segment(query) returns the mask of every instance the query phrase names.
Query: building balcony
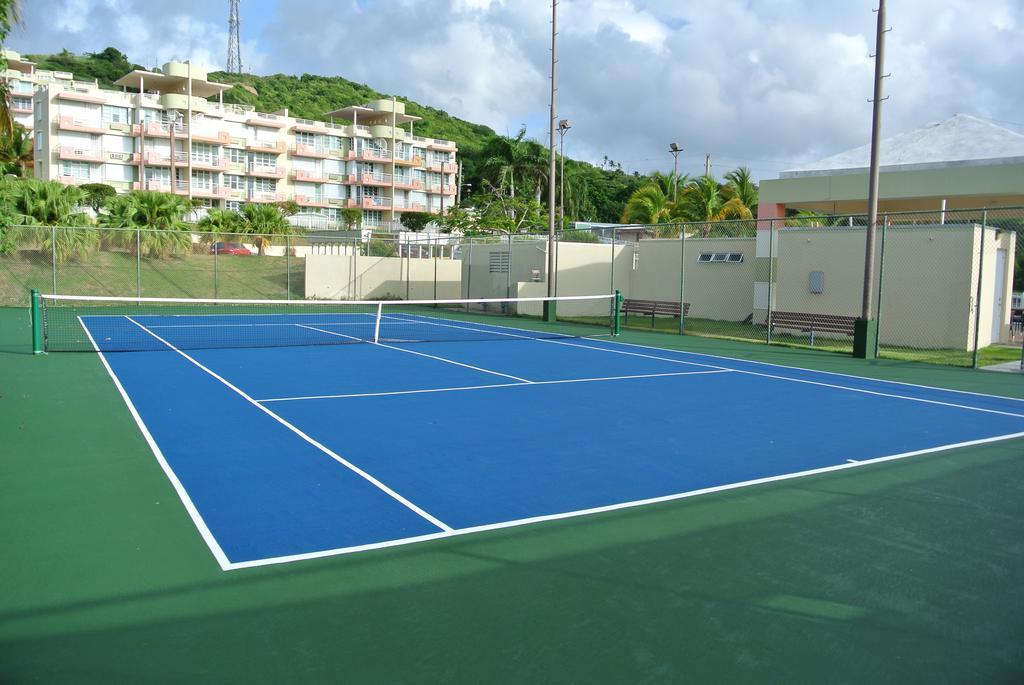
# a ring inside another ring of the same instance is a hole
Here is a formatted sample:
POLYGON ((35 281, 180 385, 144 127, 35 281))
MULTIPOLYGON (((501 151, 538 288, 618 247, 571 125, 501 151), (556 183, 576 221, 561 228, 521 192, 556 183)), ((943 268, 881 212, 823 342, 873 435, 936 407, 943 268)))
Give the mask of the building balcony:
MULTIPOLYGON (((141 163, 148 166, 170 166, 171 160, 169 153, 154 151, 147 151, 143 153, 134 153, 131 160, 136 164, 141 163)), ((176 166, 187 166, 187 157, 185 152, 176 152, 174 158, 174 162, 176 166)))
POLYGON ((394 163, 401 166, 420 167, 424 167, 424 158, 418 155, 414 155, 407 158, 397 157, 394 159, 394 163))
POLYGON ((229 163, 227 158, 214 155, 210 155, 193 153, 191 157, 192 167, 198 169, 224 172, 229 169, 229 163))
POLYGON ((128 164, 133 162, 134 154, 130 152, 107 152, 105 155, 106 159, 111 162, 128 164))
MULTIPOLYGON (((169 138, 171 133, 172 125, 168 123, 155 121, 150 121, 142 124, 134 124, 131 128, 131 135, 136 137, 142 135, 150 137, 162 137, 169 138)), ((173 126, 175 138, 183 138, 187 136, 187 128, 183 123, 179 123, 173 126)))
POLYGON ((132 183, 132 190, 140 190, 169 193, 173 191, 169 180, 148 180, 143 183, 143 182, 136 181, 132 183))
POLYGON ((353 135, 370 137, 371 135, 369 126, 361 125, 356 125, 352 126, 353 135))
POLYGON ((395 188, 410 190, 418 190, 423 187, 423 183, 420 179, 402 178, 396 177, 394 183, 395 188))
POLYGON ((323 183, 328 181, 328 175, 322 172, 313 172, 295 169, 292 173, 292 178, 297 182, 323 183))
POLYGON ((64 115, 58 117, 58 130, 84 132, 94 134, 101 134, 106 131, 101 122, 97 120, 84 120, 64 115))
POLYGON ((262 191, 251 191, 248 196, 248 201, 258 203, 282 202, 286 200, 286 196, 282 193, 262 191))
POLYGON ((95 104, 106 104, 107 98, 100 94, 83 87, 71 89, 63 90, 57 94, 58 99, 95 104))
POLYGON ((386 150, 364 149, 358 153, 354 154, 350 152, 350 159, 356 159, 364 161, 379 162, 386 162, 391 161, 392 157, 390 151, 386 150))
POLYGON ((13 114, 30 114, 33 112, 33 108, 31 102, 26 105, 13 103, 10 110, 13 114))
POLYGON ((253 112, 247 116, 246 123, 252 126, 256 126, 282 129, 288 124, 285 116, 267 113, 253 112))
POLYGON ((70 146, 59 146, 56 157, 60 160, 71 160, 100 163, 105 161, 105 156, 101 150, 81 149, 70 146))
POLYGON ((364 197, 360 200, 351 198, 347 200, 346 206, 351 208, 374 209, 387 209, 391 208, 392 204, 391 198, 383 197, 364 197))
MULTIPOLYGON (((333 132, 331 132, 327 123, 311 120, 297 119, 295 124, 290 129, 295 132, 305 132, 325 135, 333 132)), ((335 131, 334 135, 338 135, 335 131)))
POLYGON ((294 156, 317 158, 323 159, 329 157, 329 149, 324 147, 318 147, 296 143, 291 148, 290 153, 294 156))
POLYGON ((333 206, 329 203, 328 198, 320 196, 311 196, 299 194, 295 194, 293 197, 294 201, 300 206, 307 207, 327 208, 333 206))
POLYGON ((448 162, 444 163, 437 161, 429 161, 425 167, 430 171, 448 173, 456 173, 456 164, 453 162, 448 162))
POLYGON ((223 198, 230 200, 235 200, 244 201, 247 199, 246 190, 244 189, 237 189, 226 187, 227 194, 223 198))
POLYGON ((76 185, 88 183, 92 182, 92 178, 79 178, 74 176, 68 175, 61 175, 58 179, 61 184, 66 185, 76 185))
POLYGON ((441 139, 429 139, 425 139, 428 149, 447 151, 456 151, 457 147, 455 142, 441 139))
MULTIPOLYGON (((231 189, 216 183, 206 183, 198 184, 194 182, 191 189, 192 197, 219 199, 227 198, 231 189)), ((179 181, 178 185, 184 185, 184 181, 179 181)))
POLYGON ((391 186, 391 175, 387 174, 370 172, 364 172, 359 177, 359 182, 361 185, 380 186, 391 186))
POLYGON ((455 195, 456 190, 454 185, 448 185, 442 186, 439 184, 432 184, 427 187, 427 192, 435 194, 455 195))
POLYGON ((193 130, 191 139, 195 142, 210 143, 218 145, 227 145, 231 144, 231 137, 228 131, 200 130, 193 130))
POLYGON ((405 212, 422 212, 426 211, 426 207, 422 203, 414 202, 410 203, 396 202, 393 208, 398 211, 405 212))
POLYGON ((356 183, 356 174, 343 174, 327 173, 328 182, 346 184, 352 184, 356 183))
POLYGON ((285 168, 281 166, 250 165, 247 172, 248 175, 257 177, 268 178, 281 179, 285 177, 285 168))
POLYGON ((246 150, 271 153, 276 154, 283 154, 286 150, 286 145, 284 141, 270 141, 248 140, 245 143, 246 150))

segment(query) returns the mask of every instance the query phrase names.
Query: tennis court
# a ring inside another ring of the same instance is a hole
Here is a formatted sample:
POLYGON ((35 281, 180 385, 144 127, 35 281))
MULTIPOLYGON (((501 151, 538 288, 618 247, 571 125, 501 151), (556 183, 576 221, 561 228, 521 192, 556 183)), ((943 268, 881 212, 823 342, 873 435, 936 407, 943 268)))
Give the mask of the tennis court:
MULTIPOLYGON (((511 302, 473 303, 500 315, 483 316, 460 304, 370 303, 222 303, 204 308, 171 301, 52 298, 46 306, 46 335, 51 349, 96 349, 202 537, 224 570, 379 548, 582 515, 1024 436, 1024 401, 618 342, 609 328, 530 325, 507 315, 511 302)), ((611 295, 585 303, 609 311, 611 295)), ((560 307, 582 304, 567 297, 560 307)))

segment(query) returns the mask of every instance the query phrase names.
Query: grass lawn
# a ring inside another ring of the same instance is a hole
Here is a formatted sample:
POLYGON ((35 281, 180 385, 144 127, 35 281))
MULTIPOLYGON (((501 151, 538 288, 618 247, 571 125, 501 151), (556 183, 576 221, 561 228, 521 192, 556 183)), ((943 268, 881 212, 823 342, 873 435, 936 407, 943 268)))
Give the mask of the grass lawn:
MULTIPOLYGON (((161 258, 144 258, 137 264, 135 254, 119 251, 100 251, 90 254, 86 262, 70 262, 58 266, 56 292, 67 294, 94 295, 136 295, 140 275, 143 297, 286 299, 290 291, 293 298, 304 298, 305 259, 268 256, 213 255, 197 253, 161 258)), ((0 255, 0 304, 27 304, 29 289, 35 288, 48 293, 54 291, 49 256, 34 250, 20 250, 11 255, 0 255)))
MULTIPOLYGON (((762 325, 752 325, 739 322, 721 321, 688 317, 685 322, 685 335, 764 343, 766 339, 766 327, 762 325)), ((919 349, 896 347, 888 347, 883 345, 878 353, 883 358, 896 360, 955 366, 973 366, 973 354, 970 350, 948 349, 919 349)), ((782 346, 848 354, 852 354, 852 339, 840 340, 816 337, 815 345, 811 346, 809 334, 795 335, 776 331, 772 337, 772 344, 782 346)), ((622 326, 631 330, 679 334, 679 318, 656 317, 652 329, 650 317, 635 316, 622 326)), ((992 345, 979 350, 979 367, 987 366, 1021 359, 1021 346, 992 345)), ((589 319, 593 323, 598 323, 599 319, 589 319)))

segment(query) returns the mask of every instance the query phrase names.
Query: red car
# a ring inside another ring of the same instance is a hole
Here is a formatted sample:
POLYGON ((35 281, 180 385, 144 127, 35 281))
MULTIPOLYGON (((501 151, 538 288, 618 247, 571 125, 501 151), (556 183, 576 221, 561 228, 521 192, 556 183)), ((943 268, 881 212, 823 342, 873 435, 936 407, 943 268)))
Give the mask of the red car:
POLYGON ((250 250, 241 244, 237 243, 229 243, 217 242, 212 245, 210 251, 212 254, 225 255, 250 255, 253 253, 250 250))

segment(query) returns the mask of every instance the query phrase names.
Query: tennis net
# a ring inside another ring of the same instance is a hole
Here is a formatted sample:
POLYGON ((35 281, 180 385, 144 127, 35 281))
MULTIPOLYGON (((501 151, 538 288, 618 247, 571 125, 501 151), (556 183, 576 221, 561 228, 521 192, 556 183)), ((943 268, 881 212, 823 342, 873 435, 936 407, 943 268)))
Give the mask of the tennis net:
POLYGON ((615 294, 550 298, 494 298, 488 299, 355 301, 140 298, 33 294, 33 346, 36 351, 125 351, 325 345, 353 343, 392 343, 606 336, 617 331, 618 308, 615 294), (542 316, 546 300, 552 303, 560 320, 546 321, 542 316))

